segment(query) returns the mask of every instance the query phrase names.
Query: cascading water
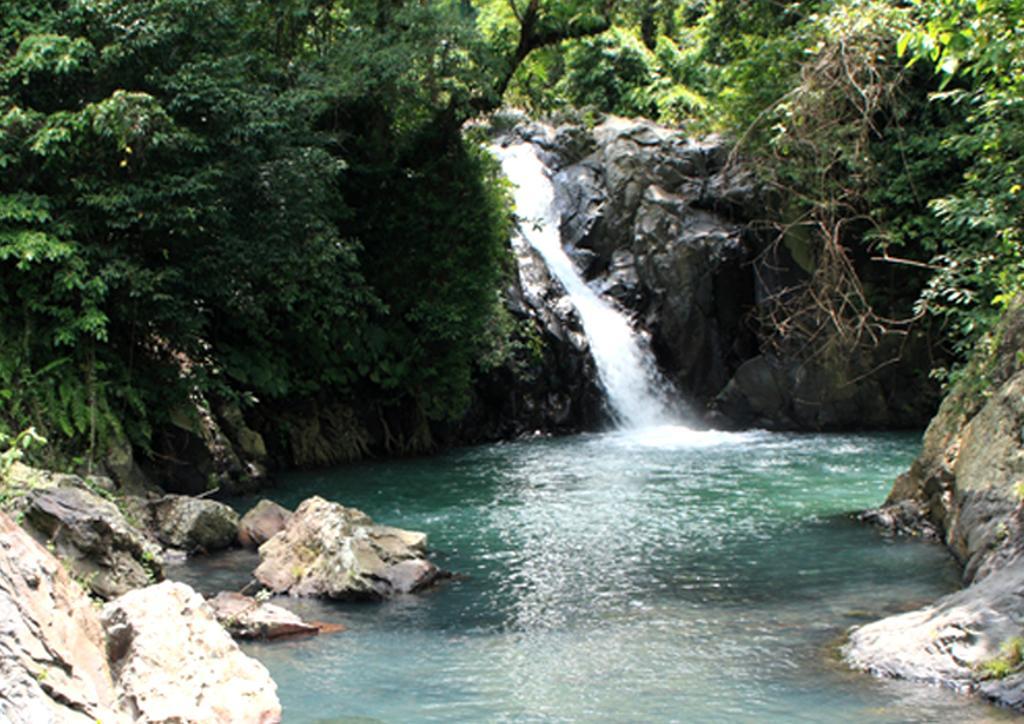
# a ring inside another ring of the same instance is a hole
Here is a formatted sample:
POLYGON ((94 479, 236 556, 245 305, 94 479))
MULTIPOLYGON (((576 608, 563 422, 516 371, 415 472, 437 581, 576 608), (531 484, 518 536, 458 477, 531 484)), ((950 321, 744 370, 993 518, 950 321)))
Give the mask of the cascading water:
POLYGON ((627 318, 593 291, 577 272, 562 246, 554 200, 555 195, 545 167, 529 142, 494 148, 506 175, 515 186, 514 196, 517 212, 522 220, 520 234, 544 259, 550 271, 562 284, 578 312, 596 364, 600 383, 605 391, 617 423, 622 427, 637 429, 679 424, 678 415, 674 413, 670 395, 671 386, 658 370, 648 345, 632 328, 627 318))

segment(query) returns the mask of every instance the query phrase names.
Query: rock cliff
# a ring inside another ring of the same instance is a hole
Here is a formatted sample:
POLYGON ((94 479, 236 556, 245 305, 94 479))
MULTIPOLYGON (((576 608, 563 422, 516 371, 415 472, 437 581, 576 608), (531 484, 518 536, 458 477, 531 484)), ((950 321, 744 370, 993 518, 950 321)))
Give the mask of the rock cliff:
MULTIPOLYGON (((717 426, 812 430, 923 426, 937 402, 933 386, 919 370, 928 369, 927 344, 914 335, 882 335, 876 350, 862 357, 808 353, 808 340, 794 340, 787 346, 769 345, 758 325, 764 306, 811 275, 814 263, 797 255, 764 229, 770 203, 752 175, 730 159, 731 147, 722 137, 689 138, 678 131, 641 120, 610 117, 595 127, 521 123, 500 142, 528 141, 540 150, 556 190, 563 244, 589 285, 629 316, 649 340, 663 372, 695 410, 717 426)), ((505 297, 521 319, 535 319, 545 353, 527 382, 507 374, 495 395, 481 398, 493 411, 496 400, 530 401, 525 404, 505 404, 498 417, 509 420, 525 412, 531 426, 545 430, 588 428, 602 420, 595 400, 594 366, 562 293, 530 251, 518 249, 520 291, 505 297)))
POLYGON ((853 666, 882 675, 930 682, 977 691, 994 700, 1024 711, 1024 672, 1020 663, 1019 637, 1024 635, 1024 388, 1024 299, 1018 299, 1009 309, 993 337, 975 357, 960 382, 950 392, 926 431, 922 452, 908 471, 898 478, 884 508, 867 515, 870 520, 894 523, 901 532, 935 531, 964 566, 964 589, 920 610, 872 623, 853 632, 843 654, 853 666))

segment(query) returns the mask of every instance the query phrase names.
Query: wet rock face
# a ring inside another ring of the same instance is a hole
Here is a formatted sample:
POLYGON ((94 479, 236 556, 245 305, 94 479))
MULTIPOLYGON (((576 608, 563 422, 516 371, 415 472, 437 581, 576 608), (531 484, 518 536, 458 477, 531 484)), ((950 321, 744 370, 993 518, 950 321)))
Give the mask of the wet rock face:
MULTIPOLYGON (((649 340, 664 375, 714 426, 809 430, 919 427, 924 424, 937 402, 936 388, 918 373, 932 365, 927 335, 889 335, 861 359, 827 359, 804 340, 788 338, 771 348, 757 320, 773 308, 774 300, 811 279, 815 257, 806 240, 775 244, 776 235, 763 230, 769 203, 750 171, 730 161, 731 148, 718 136, 695 139, 648 121, 610 118, 595 128, 522 124, 505 141, 532 143, 548 167, 555 187, 563 245, 591 286, 630 315, 649 340)), ((552 398, 570 399, 573 412, 565 417, 579 430, 581 389, 556 382, 552 398)), ((548 355, 543 361, 551 379, 567 378, 548 355)), ((553 311, 561 301, 557 294, 533 295, 553 311)), ((552 349, 570 348, 558 334, 545 338, 552 349)), ((549 415, 540 419, 544 430, 556 430, 549 415)), ((533 410, 521 404, 505 412, 514 415, 533 410)), ((593 375, 592 363, 583 372, 593 375)))
POLYGON ((33 490, 25 499, 24 524, 41 541, 51 548, 53 552, 91 592, 103 599, 111 599, 130 590, 147 585, 163 578, 159 546, 148 540, 143 532, 130 525, 116 505, 83 487, 69 486, 33 490))
POLYGON ((254 573, 257 580, 270 591, 298 596, 318 596, 340 599, 379 599, 402 593, 411 593, 432 583, 439 575, 438 569, 425 558, 426 534, 377 525, 361 511, 315 497, 301 503, 283 530, 259 548, 261 562, 254 573))
POLYGON ((102 612, 102 623, 108 639, 107 648, 115 680, 125 706, 136 722, 228 722, 269 724, 281 720, 281 708, 276 693, 276 686, 263 665, 242 653, 198 593, 181 583, 165 582, 158 585, 134 591, 106 605, 102 612))
POLYGON ((106 657, 104 634, 90 601, 57 560, 8 517, 0 512, 0 720, 20 724, 126 722, 129 718, 117 711, 117 696, 106 657))
MULTIPOLYGON (((724 168, 728 150, 717 136, 698 141, 648 122, 612 118, 594 129, 588 155, 573 159, 571 153, 554 151, 551 156, 556 164, 554 176, 563 240, 581 271, 599 291, 635 317, 651 336, 651 344, 663 369, 686 397, 706 403, 724 386, 737 365, 750 336, 741 319, 753 295, 752 250, 744 224, 745 214, 759 205, 757 190, 747 176, 738 177, 724 168)), ((550 134, 545 143, 554 149, 559 148, 559 133, 550 134)))
POLYGON ((537 432, 568 432, 597 428, 607 420, 603 397, 597 378, 596 367, 576 312, 560 283, 550 275, 542 258, 523 240, 513 239, 511 245, 517 264, 517 277, 504 294, 505 304, 516 326, 512 348, 505 363, 480 375, 470 408, 452 435, 463 443, 515 438, 537 432))

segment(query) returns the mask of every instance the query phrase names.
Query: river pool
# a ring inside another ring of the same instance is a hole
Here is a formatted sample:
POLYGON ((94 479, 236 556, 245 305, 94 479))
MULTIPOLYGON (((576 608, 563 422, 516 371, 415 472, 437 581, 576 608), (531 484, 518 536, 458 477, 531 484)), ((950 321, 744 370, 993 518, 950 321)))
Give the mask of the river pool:
MULTIPOLYGON (((992 721, 1011 717, 974 699, 933 687, 879 680, 847 670, 836 657, 835 648, 848 627, 920 605, 956 588, 959 571, 940 546, 886 537, 849 519, 848 512, 881 503, 895 475, 907 466, 918 448, 918 436, 903 434, 820 435, 698 432, 667 427, 484 446, 422 459, 366 463, 318 473, 288 474, 268 496, 290 506, 315 493, 362 509, 379 522, 429 532, 435 562, 460 575, 429 592, 380 604, 342 604, 285 598, 284 604, 310 619, 343 622, 350 630, 340 634, 244 646, 268 667, 279 686, 286 722, 533 721, 537 722, 992 721)), ((208 592, 243 585, 256 557, 241 551, 196 561, 173 574, 208 592)), ((255 500, 235 501, 243 509, 255 500)))

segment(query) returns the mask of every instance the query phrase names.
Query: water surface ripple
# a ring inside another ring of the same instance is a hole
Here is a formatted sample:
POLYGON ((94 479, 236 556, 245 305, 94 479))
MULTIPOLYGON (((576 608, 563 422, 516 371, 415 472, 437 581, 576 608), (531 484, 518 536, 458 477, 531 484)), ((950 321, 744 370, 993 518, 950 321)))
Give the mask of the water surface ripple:
MULTIPOLYGON (((285 604, 308 617, 344 621, 351 629, 346 634, 245 647, 271 668, 290 722, 386 721, 611 722, 688 721, 992 721, 1009 716, 968 697, 938 689, 875 679, 848 671, 834 658, 834 644, 849 626, 920 604, 956 588, 957 570, 940 547, 888 539, 853 523, 844 513, 878 503, 917 449, 917 436, 885 434, 835 436, 699 432, 668 427, 488 446, 421 460, 371 463, 320 473, 287 476, 275 498, 291 506, 314 492, 362 509, 383 522, 429 532, 438 563, 465 576, 424 595, 369 606, 288 600, 285 604)), ((252 565, 251 554, 196 564, 183 574, 208 590, 237 583, 239 566, 252 565)))

